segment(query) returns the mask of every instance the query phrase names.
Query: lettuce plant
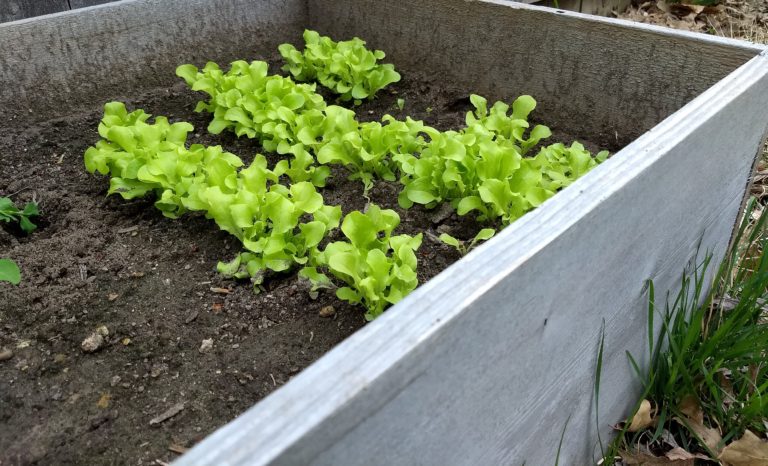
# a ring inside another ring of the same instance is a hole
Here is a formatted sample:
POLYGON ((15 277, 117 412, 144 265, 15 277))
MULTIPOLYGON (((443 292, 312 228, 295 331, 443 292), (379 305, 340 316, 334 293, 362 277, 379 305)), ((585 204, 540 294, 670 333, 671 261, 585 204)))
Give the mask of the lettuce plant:
POLYGON ((123 102, 112 102, 105 105, 105 114, 99 126, 99 134, 104 138, 86 150, 84 158, 86 169, 92 173, 96 172, 111 176, 109 194, 118 194, 125 199, 140 198, 153 191, 157 196, 156 206, 166 217, 175 218, 189 210, 182 199, 195 190, 203 178, 214 183, 232 183, 237 168, 244 164, 236 155, 222 151, 220 146, 207 147, 193 144, 188 150, 185 146, 187 134, 193 130, 193 126, 185 122, 170 124, 164 116, 155 117, 154 125, 146 121, 152 116, 140 110, 128 113, 123 102))
POLYGON ((525 155, 542 140, 551 136, 551 132, 548 127, 541 125, 534 126, 526 136, 525 132, 530 126, 527 120, 529 115, 536 108, 536 102, 531 96, 525 95, 518 97, 512 104, 512 113, 508 115, 510 106, 503 102, 497 102, 488 110, 486 98, 472 93, 470 100, 475 110, 466 114, 466 123, 468 128, 481 127, 493 133, 496 138, 501 138, 514 143, 516 148, 521 155, 525 155))
POLYGON ((318 134, 322 139, 317 154, 317 161, 323 164, 337 164, 345 166, 351 173, 350 178, 362 180, 364 187, 364 196, 366 196, 376 178, 395 182, 397 166, 392 157, 402 153, 409 153, 420 150, 426 144, 423 135, 428 133, 437 134, 437 131, 409 118, 405 121, 399 121, 388 115, 383 118, 384 124, 377 122, 358 123, 353 111, 337 106, 330 106, 325 109, 325 122, 318 134))
POLYGON ((169 124, 166 118, 157 117, 155 124, 146 123, 149 115, 140 110, 128 113, 122 103, 110 103, 105 108, 105 116, 100 127, 100 133, 105 139, 85 152, 85 163, 88 171, 111 175, 110 191, 128 199, 154 192, 158 198, 155 204, 166 216, 175 218, 187 211, 202 211, 222 229, 237 237, 247 251, 229 264, 220 264, 219 269, 225 274, 240 277, 247 273, 257 285, 266 270, 281 271, 306 263, 329 230, 338 227, 341 211, 339 207, 326 206, 312 182, 298 179, 311 179, 318 172, 307 172, 309 154, 299 152, 300 156, 291 161, 282 161, 272 170, 268 169, 266 159, 258 154, 249 168, 239 169, 244 164, 237 156, 223 151, 220 146, 206 147, 199 145, 185 146, 186 134, 193 129, 188 123, 169 124), (284 173, 294 182, 288 187, 277 183, 284 173))
POLYGON ((8 223, 17 223, 24 232, 28 234, 34 231, 37 227, 30 219, 39 215, 39 208, 37 203, 33 201, 26 203, 23 209, 19 209, 9 197, 0 197, 0 221, 8 223))
POLYGON ((482 241, 486 241, 494 236, 496 232, 493 228, 486 228, 479 231, 474 238, 468 241, 462 241, 446 233, 441 234, 439 238, 442 242, 453 247, 463 256, 467 254, 478 245, 482 241))
POLYGON ((311 182, 297 182, 288 187, 277 183, 277 175, 266 168, 266 159, 259 155, 249 168, 240 171, 236 187, 227 191, 215 186, 199 193, 199 198, 207 204, 205 208, 207 215, 215 220, 218 226, 239 238, 247 251, 229 263, 220 263, 218 269, 223 274, 240 278, 250 276, 255 284, 260 284, 265 270, 284 271, 296 265, 305 265, 316 252, 317 247, 330 230, 338 227, 341 214, 341 208, 324 205, 323 199, 311 182))
POLYGON ((17 264, 13 261, 9 259, 0 259, 0 282, 4 281, 16 285, 20 284, 21 278, 20 270, 17 264))
POLYGON ((425 143, 422 133, 437 132, 414 120, 399 121, 388 115, 380 122, 359 123, 353 111, 335 105, 327 106, 312 87, 295 83, 288 78, 267 75, 267 63, 235 61, 226 74, 215 63, 208 63, 202 71, 191 65, 181 65, 176 72, 195 90, 202 90, 210 95, 210 101, 199 103, 196 110, 213 112, 214 117, 208 129, 215 134, 227 128, 232 129, 239 136, 258 137, 266 150, 293 155, 292 159, 280 163, 276 170, 286 174, 294 181, 310 181, 321 188, 330 172, 329 167, 315 166, 312 153, 320 164, 336 164, 344 166, 351 172, 350 178, 363 181, 365 196, 372 185, 374 179, 396 180, 396 166, 390 158, 394 153, 418 151, 425 143))
POLYGON ((321 285, 329 283, 329 279, 315 267, 326 269, 336 278, 347 285, 337 289, 336 294, 338 298, 354 304, 362 304, 366 309, 365 319, 371 320, 380 315, 387 306, 399 302, 418 285, 417 272, 417 259, 415 252, 420 247, 422 240, 422 233, 415 236, 401 235, 392 236, 393 230, 399 225, 400 219, 394 210, 383 210, 372 203, 365 213, 354 211, 345 216, 341 229, 348 241, 334 242, 326 246, 316 261, 316 266, 302 271, 302 275, 321 285))
POLYGON ((566 187, 605 160, 609 155, 607 151, 598 152, 594 157, 583 145, 574 141, 569 148, 560 142, 542 148, 534 159, 536 165, 541 168, 543 180, 542 184, 547 190, 556 191, 566 187))
POLYGON ((459 132, 449 131, 431 135, 430 141, 419 154, 401 153, 392 158, 399 166, 403 188, 398 199, 400 206, 407 209, 415 203, 431 208, 443 202, 450 202, 460 216, 476 210, 479 221, 499 221, 504 227, 534 208, 605 159, 608 153, 600 153, 596 159, 577 142, 570 147, 558 144, 543 147, 535 157, 525 156, 552 132, 540 124, 526 133, 529 126, 527 119, 536 102, 529 96, 523 96, 515 100, 509 113, 510 106, 497 101, 489 111, 486 99, 473 94, 471 100, 476 109, 466 115, 468 127, 459 132))
POLYGON ((376 92, 390 84, 400 80, 400 75, 391 64, 381 64, 377 62, 385 57, 385 52, 378 50, 372 51, 367 49, 364 41, 356 37, 348 41, 336 42, 325 36, 321 36, 315 31, 305 30, 303 36, 305 44, 304 52, 299 52, 292 44, 281 44, 279 50, 287 65, 283 68, 299 81, 316 81, 340 96, 343 101, 354 99, 357 105, 364 98, 373 98, 376 92))
POLYGON ((433 134, 430 141, 419 154, 404 152, 394 155, 393 160, 398 164, 403 186, 398 200, 401 207, 410 208, 415 202, 431 208, 445 201, 456 201, 471 193, 476 180, 476 166, 477 156, 471 152, 477 150, 476 137, 453 131, 447 131, 433 134))
POLYGON ((307 110, 322 110, 326 105, 322 97, 316 93, 314 85, 298 84, 289 78, 276 75, 268 75, 268 63, 261 61, 254 61, 250 63, 236 60, 225 74, 216 63, 208 62, 201 71, 189 64, 179 66, 176 71, 177 75, 185 80, 192 90, 205 92, 211 98, 206 102, 199 102, 195 110, 213 113, 213 118, 207 130, 213 134, 218 134, 227 129, 232 130, 238 136, 245 136, 258 139, 266 150, 283 154, 287 153, 297 140, 296 135, 299 129, 295 119, 307 110))

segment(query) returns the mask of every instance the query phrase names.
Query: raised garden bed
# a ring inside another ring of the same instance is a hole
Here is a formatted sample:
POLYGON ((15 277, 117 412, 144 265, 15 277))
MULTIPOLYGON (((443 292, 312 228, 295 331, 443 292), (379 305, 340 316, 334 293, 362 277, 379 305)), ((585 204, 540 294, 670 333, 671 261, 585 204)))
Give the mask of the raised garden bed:
MULTIPOLYGON (((757 116, 768 105, 766 58, 753 46, 496 2, 402 2, 395 5, 362 0, 345 2, 170 2, 132 1, 0 26, 0 41, 14 45, 0 54, 0 105, 11 108, 1 136, 0 190, 26 198, 38 191, 47 223, 30 239, 0 238, 27 273, 22 287, 0 289, 0 345, 13 348, 14 358, 0 363, 3 432, 0 436, 0 458, 9 462, 149 462, 174 458, 169 445, 190 446, 286 381, 363 324, 362 312, 325 295, 312 302, 290 276, 268 281, 266 291, 255 297, 248 286, 227 282, 214 272, 215 263, 238 251, 239 244, 201 218, 166 220, 146 202, 105 198, 106 181, 84 173, 81 153, 98 139, 96 128, 105 100, 120 98, 151 113, 194 123, 198 142, 217 144, 244 156, 260 150, 255 142, 205 134, 208 117, 191 112, 198 97, 179 84, 172 71, 179 63, 272 58, 278 43, 298 41, 305 26, 341 39, 357 35, 384 50, 406 78, 357 111, 374 119, 394 110, 396 97, 406 96, 406 112, 441 129, 460 127, 470 91, 508 100, 525 92, 539 99, 538 115, 566 142, 575 137, 595 148, 621 149, 657 123, 661 123, 596 170, 395 306, 252 410, 181 459, 181 463, 295 462, 443 463, 459 457, 469 463, 552 462, 564 422, 571 415, 561 461, 580 464, 592 456, 595 425, 591 393, 595 355, 604 318, 607 347, 639 353, 644 341, 643 280, 654 277, 658 293, 675 287, 679 270, 695 253, 698 242, 720 255, 727 243, 765 125, 757 116), (108 325, 111 344, 99 353, 83 355, 79 344, 97 325, 108 325), (149 421, 183 402, 184 409, 150 429, 149 421), (202 339, 214 338, 213 352, 198 353, 202 339), (321 318, 318 311, 332 303, 336 317, 321 318), (179 27, 182 18, 195 18, 195 29, 179 27), (502 31, 517 30, 514 44, 502 31), (648 52, 637 56, 639 40, 648 52)), ((616 419, 629 408, 625 391, 632 383, 624 359, 605 361, 600 418, 616 419)), ((401 212, 403 233, 447 228, 467 238, 480 228, 474 223, 416 208, 401 212)), ((419 278, 424 283, 459 257, 451 248, 425 240, 419 278)), ((329 199, 350 209, 363 207, 358 184, 339 183, 329 188, 329 199)), ((395 187, 379 182, 371 196, 381 204, 396 208, 395 187)))

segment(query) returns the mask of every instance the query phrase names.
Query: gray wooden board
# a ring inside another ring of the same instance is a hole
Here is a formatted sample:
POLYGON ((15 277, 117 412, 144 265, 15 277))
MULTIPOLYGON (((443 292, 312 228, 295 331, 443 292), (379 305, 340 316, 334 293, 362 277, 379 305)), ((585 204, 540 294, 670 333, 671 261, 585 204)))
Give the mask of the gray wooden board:
POLYGON ((138 91, 182 83, 175 75, 177 65, 191 62, 202 66, 208 59, 227 64, 234 59, 253 59, 271 55, 279 44, 299 36, 306 23, 306 6, 303 0, 137 0, 113 3, 0 25, 0 104, 6 124, 27 124, 63 116, 108 100, 133 95, 138 91))
POLYGON ((760 47, 725 39, 702 40, 701 35, 612 19, 591 16, 510 2, 450 0, 435 1, 403 0, 396 2, 365 0, 346 2, 335 0, 310 0, 310 23, 313 28, 336 37, 362 36, 373 46, 384 49, 391 60, 401 68, 429 70, 433 76, 464 89, 497 98, 509 99, 525 93, 535 96, 539 104, 535 116, 555 128, 567 128, 572 134, 588 135, 596 142, 616 141, 622 146, 633 140, 759 52, 760 47))
POLYGON ((380 318, 356 333, 275 393, 208 438, 177 461, 177 465, 311 464, 324 465, 363 464, 475 465, 482 464, 553 464, 562 429, 567 423, 560 464, 591 464, 598 451, 596 425, 607 440, 611 424, 625 416, 640 392, 624 353, 628 350, 642 361, 647 337, 647 279, 654 279, 658 297, 676 291, 684 265, 693 263, 699 246, 720 260, 734 225, 752 164, 768 121, 768 56, 762 55, 719 83, 590 173, 420 288, 380 318), (600 420, 595 423, 593 393, 596 358, 603 321, 605 325, 605 357, 601 383, 600 420))
POLYGON ((0 22, 14 21, 35 16, 43 15, 65 11, 69 9, 69 5, 67 0, 0 0, 0 22))
POLYGON ((743 43, 498 1, 412 0, 398 2, 302 0, 133 0, 0 25, 0 67, 0 106, 7 117, 0 125, 19 125, 67 115, 103 101, 179 82, 172 72, 178 63, 266 56, 285 40, 297 41, 306 25, 340 37, 358 34, 384 50, 401 70, 426 70, 449 85, 507 98, 527 91, 541 101, 539 117, 593 139, 602 135, 626 142, 654 127, 606 163, 422 287, 375 322, 362 329, 278 391, 181 458, 179 464, 311 463, 324 464, 506 464, 527 458, 528 464, 551 464, 562 427, 570 414, 562 464, 585 464, 592 456, 596 434, 590 395, 600 325, 605 318, 607 352, 599 428, 607 435, 608 425, 625 415, 637 392, 622 351, 642 354, 645 339, 644 280, 654 278, 659 295, 676 287, 681 268, 692 259, 700 240, 719 257, 728 240, 768 115, 768 67, 766 54, 735 70, 763 50, 743 43))

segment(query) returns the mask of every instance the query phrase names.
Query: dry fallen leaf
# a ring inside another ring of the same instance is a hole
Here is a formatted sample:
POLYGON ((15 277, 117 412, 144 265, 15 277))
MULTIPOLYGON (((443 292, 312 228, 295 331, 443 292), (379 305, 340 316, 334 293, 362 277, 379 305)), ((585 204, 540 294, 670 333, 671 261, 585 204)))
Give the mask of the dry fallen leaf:
POLYGON ((720 460, 731 466, 764 466, 768 465, 768 442, 762 440, 749 430, 746 430, 743 436, 725 447, 719 457, 720 460))
POLYGON ((679 461, 680 460, 691 461, 691 464, 694 464, 692 460, 699 459, 709 459, 709 457, 698 453, 697 454, 693 454, 679 447, 675 447, 666 453, 665 452, 665 457, 671 460, 679 461))
POLYGON ((168 448, 169 451, 179 454, 184 454, 187 450, 188 452, 189 448, 176 444, 170 444, 168 448))
POLYGON ((637 432, 646 428, 654 424, 654 413, 652 412, 651 403, 647 400, 643 400, 637 412, 633 416, 629 422, 628 432, 637 432))
POLYGON ((665 456, 658 457, 649 452, 639 451, 632 452, 620 452, 620 455, 624 463, 628 465, 657 466, 667 466, 671 465, 678 466, 694 466, 694 459, 671 459, 665 456))
POLYGON ((689 419, 699 424, 703 424, 704 414, 695 396, 689 395, 684 398, 681 402, 678 408, 682 414, 683 414, 689 419))
POLYGON ((702 423, 686 417, 683 419, 676 417, 673 419, 685 427, 686 427, 699 438, 710 451, 716 455, 719 451, 718 446, 722 439, 721 435, 717 429, 707 427, 702 423))

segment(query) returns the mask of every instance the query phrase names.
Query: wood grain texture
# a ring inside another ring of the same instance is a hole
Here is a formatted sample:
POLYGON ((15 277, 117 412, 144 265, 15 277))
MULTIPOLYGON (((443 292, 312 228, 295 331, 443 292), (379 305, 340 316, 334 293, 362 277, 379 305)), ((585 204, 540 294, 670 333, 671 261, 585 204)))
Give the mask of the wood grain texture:
POLYGON ((18 22, 0 24, 0 104, 5 112, 5 121, 11 124, 26 124, 57 117, 112 99, 119 98, 154 87, 166 87, 182 82, 174 75, 177 65, 191 62, 202 66, 208 59, 226 64, 235 59, 252 59, 271 55, 279 44, 299 35, 306 22, 306 6, 303 0, 137 0, 91 7, 18 22))
POLYGON ((476 92, 496 98, 509 100, 521 94, 534 95, 539 103, 535 116, 555 128, 565 128, 579 136, 589 135, 596 143, 624 146, 758 53, 761 48, 730 40, 705 38, 701 35, 606 18, 601 18, 504 1, 468 1, 462 0, 382 2, 378 0, 341 1, 335 0, 309 0, 311 26, 323 33, 342 38, 354 36, 364 37, 372 46, 386 50, 389 58, 400 68, 428 70, 437 80, 445 80, 468 92, 476 92))
POLYGON ((44 15, 69 10, 69 5, 67 0, 0 0, 0 22, 14 21, 35 16, 44 15))
POLYGON ((562 429, 568 421, 560 464, 592 464, 598 452, 596 428, 608 439, 611 424, 626 416, 639 391, 624 352, 645 355, 647 303, 646 281, 653 278, 658 297, 676 291, 684 265, 694 263, 699 245, 720 260, 730 237, 756 151, 768 122, 768 58, 764 54, 730 75, 615 156, 423 286, 371 324, 363 328, 279 390, 180 458, 176 465, 312 464, 316 465, 387 464, 450 465, 507 464, 553 464, 562 429), (595 423, 593 388, 596 358, 603 322, 605 326, 605 357, 601 384, 600 419, 595 423))

